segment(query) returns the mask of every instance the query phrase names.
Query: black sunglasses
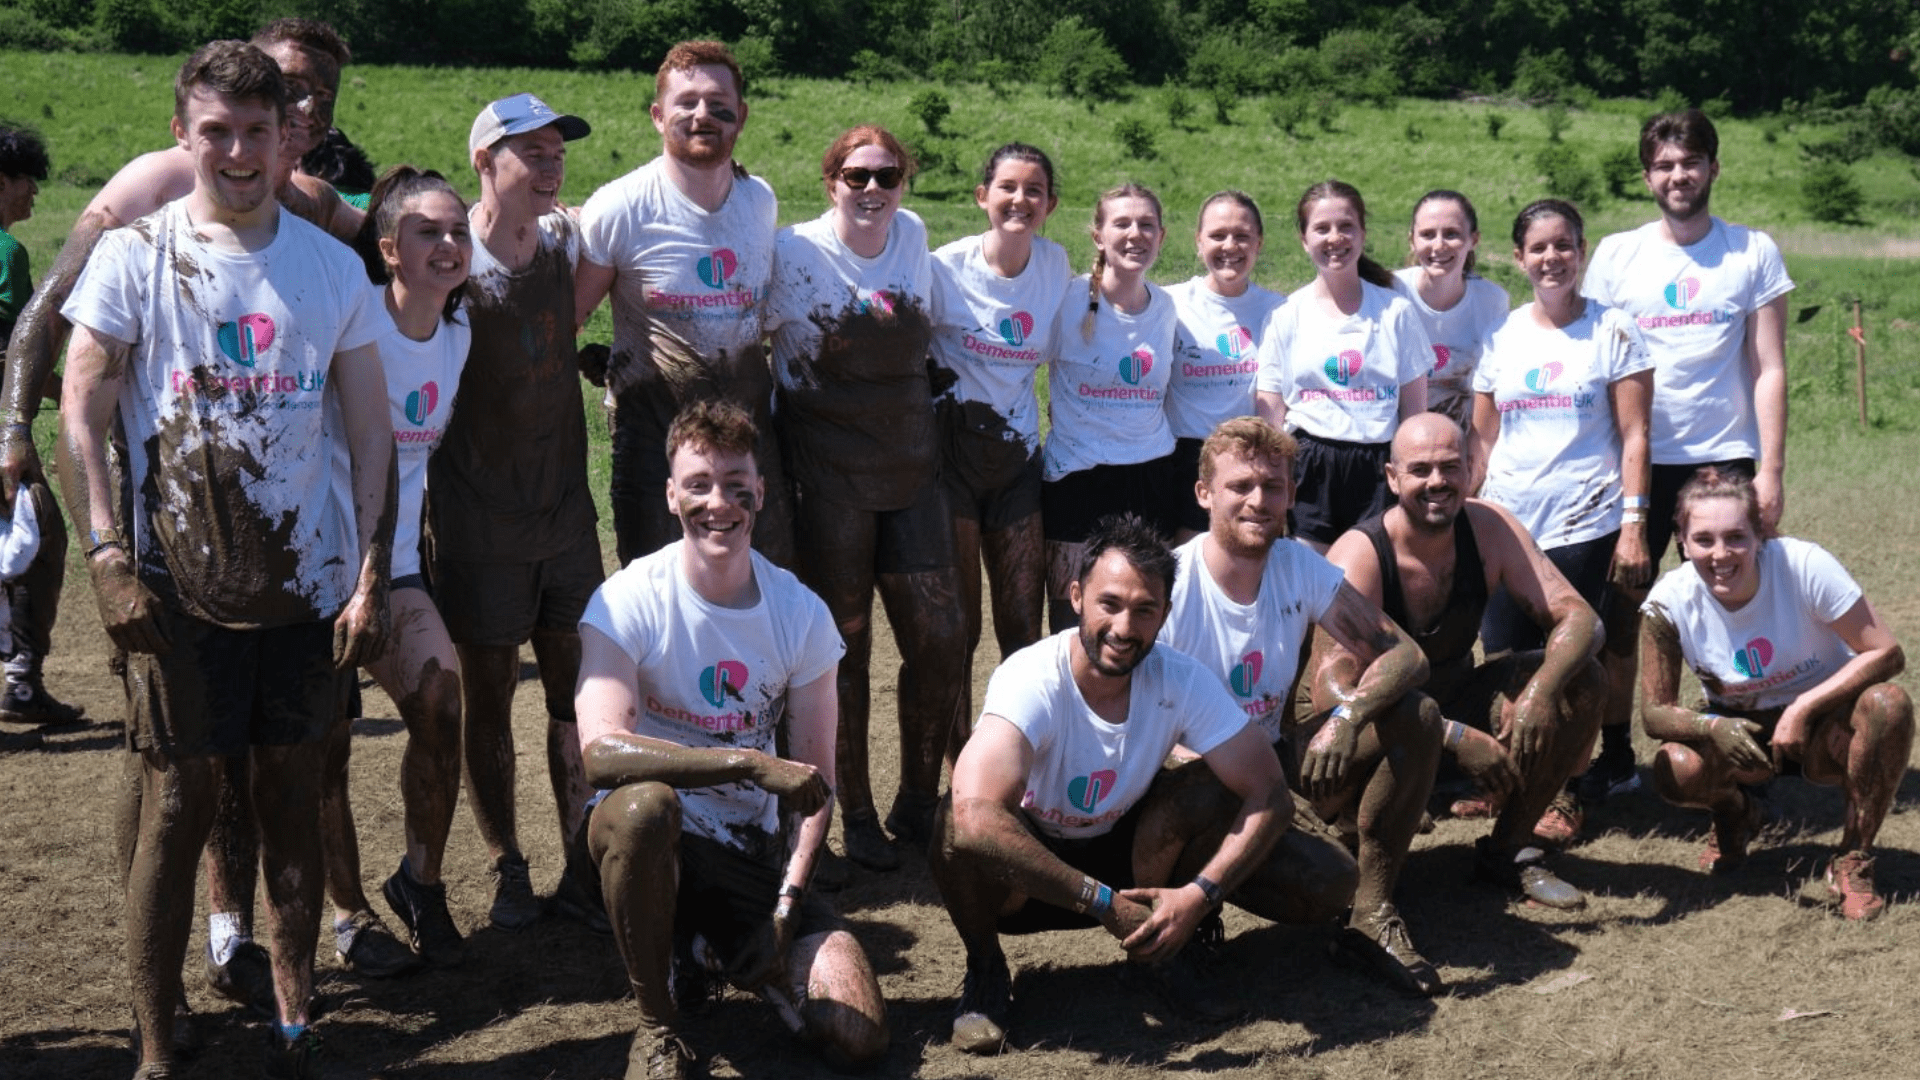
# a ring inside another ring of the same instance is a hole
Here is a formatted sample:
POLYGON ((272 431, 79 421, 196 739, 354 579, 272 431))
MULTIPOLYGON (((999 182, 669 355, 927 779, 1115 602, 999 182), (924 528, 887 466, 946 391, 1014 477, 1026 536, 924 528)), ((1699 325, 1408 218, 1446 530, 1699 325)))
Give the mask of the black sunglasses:
POLYGON ((870 181, 877 181, 879 187, 885 190, 891 190, 899 186, 905 175, 905 170, 897 166, 890 166, 878 170, 858 167, 847 167, 839 169, 836 176, 854 190, 864 189, 870 181))

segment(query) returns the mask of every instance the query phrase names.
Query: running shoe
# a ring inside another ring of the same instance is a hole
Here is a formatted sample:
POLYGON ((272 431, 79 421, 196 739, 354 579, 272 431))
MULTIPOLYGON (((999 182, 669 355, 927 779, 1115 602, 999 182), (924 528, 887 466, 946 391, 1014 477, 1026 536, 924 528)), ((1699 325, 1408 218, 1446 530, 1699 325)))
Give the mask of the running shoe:
POLYGON ((532 890, 529 865, 524 857, 516 852, 500 856, 490 873, 495 883, 495 894, 488 917, 494 926, 506 930, 520 930, 532 925, 544 912, 544 907, 532 890))
POLYGON ((216 963, 211 946, 207 947, 205 975, 209 988, 261 1017, 271 1018, 277 1015, 278 1009, 273 983, 270 957, 265 949, 251 939, 238 943, 225 964, 216 963))
POLYGON ((899 854, 880 827, 877 810, 867 809, 849 812, 844 818, 842 840, 847 858, 866 869, 883 872, 897 870, 900 865, 899 854))
POLYGON ((1012 1007, 1012 977, 1004 955, 997 952, 989 958, 969 954, 961 998, 956 1008, 951 1035, 951 1045, 964 1052, 974 1054, 998 1054, 1007 1042, 1006 1028, 1012 1007))
POLYGON ((268 1023, 267 1028, 268 1045, 262 1076, 267 1080, 342 1080, 348 1073, 323 1060, 324 1044, 320 1036, 309 1026, 290 1040, 282 1034, 277 1023, 268 1023))
POLYGON ((624 1080, 686 1080, 696 1075, 696 1059, 690 1047, 676 1034, 667 1030, 655 1030, 643 1026, 636 1031, 630 1046, 628 1063, 624 1080))
POLYGON ((397 939, 371 910, 361 909, 333 927, 336 938, 336 955, 343 966, 359 975, 369 978, 391 978, 410 973, 419 967, 421 959, 414 951, 397 939))
POLYGON ((1810 878, 1802 888, 1800 895, 1804 901, 1837 908, 1842 916, 1849 921, 1866 921, 1877 917, 1884 911, 1885 901, 1877 892, 1874 880, 1874 857, 1864 851, 1857 850, 1836 856, 1828 864, 1823 873, 1810 878))
POLYGON ((1579 781, 1579 795, 1582 802, 1590 804, 1600 804, 1612 798, 1639 790, 1642 784, 1635 760, 1630 750, 1624 753, 1612 753, 1604 749, 1579 781))
POLYGON ((1573 910, 1585 907, 1585 897, 1579 890, 1556 875, 1545 866, 1546 853, 1541 848, 1529 846, 1510 852, 1503 852, 1494 847, 1491 837, 1484 837, 1476 842, 1475 876, 1481 880, 1501 887, 1510 893, 1541 906, 1562 910, 1573 910))
POLYGON ((1393 903, 1387 902, 1357 924, 1349 924, 1330 944, 1330 955, 1338 962, 1375 973, 1404 993, 1418 997, 1431 997, 1445 991, 1445 984, 1435 968, 1412 945, 1406 926, 1393 903))
POLYGON ((1739 809, 1727 814, 1715 813, 1707 845, 1698 859, 1702 872, 1719 875, 1732 873, 1745 864, 1752 839, 1759 831, 1764 819, 1764 808, 1760 798, 1744 788, 1739 789, 1743 801, 1739 809))
POLYGON ((0 703, 0 721, 19 724, 58 725, 75 723, 84 718, 86 709, 59 701, 37 682, 9 682, 0 703))
POLYGON ((1535 839, 1554 848, 1567 848, 1578 839, 1584 822, 1584 811, 1578 799, 1572 791, 1563 789, 1554 799, 1537 823, 1533 832, 1535 839))
POLYGON ((398 869, 383 885, 383 896, 396 916, 410 931, 410 942, 414 950, 430 964, 441 968, 457 966, 464 957, 464 940, 451 917, 447 902, 445 883, 425 884, 414 880, 403 857, 398 869))

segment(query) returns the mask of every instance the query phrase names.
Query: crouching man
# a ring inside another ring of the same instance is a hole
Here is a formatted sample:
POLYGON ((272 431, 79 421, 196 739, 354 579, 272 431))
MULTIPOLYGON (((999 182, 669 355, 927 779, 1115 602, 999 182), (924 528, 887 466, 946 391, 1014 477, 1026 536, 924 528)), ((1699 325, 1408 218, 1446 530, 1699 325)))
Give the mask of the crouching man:
POLYGON ((600 791, 590 810, 587 839, 616 941, 642 1016, 630 1053, 626 1079, 684 1077, 694 1072, 694 1055, 679 1036, 680 1016, 669 977, 673 956, 713 958, 733 984, 760 992, 835 1065, 866 1064, 884 1054, 889 1034, 877 981, 858 943, 839 923, 830 903, 807 888, 831 822, 838 662, 846 649, 822 600, 749 547, 765 489, 753 455, 757 433, 747 413, 731 403, 701 403, 684 410, 668 430, 666 498, 681 524, 684 538, 628 565, 596 590, 580 623, 583 653, 576 707, 587 780, 600 791))

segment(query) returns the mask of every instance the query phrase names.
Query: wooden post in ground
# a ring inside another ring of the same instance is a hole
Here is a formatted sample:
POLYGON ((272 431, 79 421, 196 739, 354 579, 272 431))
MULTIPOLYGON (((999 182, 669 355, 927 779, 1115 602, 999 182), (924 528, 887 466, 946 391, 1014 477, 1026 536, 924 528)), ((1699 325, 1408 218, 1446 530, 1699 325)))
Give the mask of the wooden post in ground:
POLYGON ((1853 305, 1855 320, 1850 334, 1856 342, 1857 356, 1857 388, 1859 424, 1864 431, 1868 425, 1868 414, 1866 372, 1866 347, 1862 317, 1862 302, 1856 298, 1853 305))

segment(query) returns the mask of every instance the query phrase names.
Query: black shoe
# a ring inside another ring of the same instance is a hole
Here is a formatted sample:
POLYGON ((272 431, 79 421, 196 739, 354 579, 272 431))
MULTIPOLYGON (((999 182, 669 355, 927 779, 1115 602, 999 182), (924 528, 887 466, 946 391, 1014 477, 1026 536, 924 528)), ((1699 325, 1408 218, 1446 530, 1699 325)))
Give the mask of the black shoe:
POLYGON ((343 966, 357 974, 369 978, 391 978, 410 973, 420 966, 421 958, 392 934, 371 910, 364 909, 352 914, 345 923, 335 923, 336 955, 343 966))
POLYGON ((1501 887, 1512 893, 1542 906, 1562 910, 1573 910, 1585 907, 1585 897, 1578 889, 1556 876, 1544 865, 1545 853, 1541 848, 1529 846, 1510 852, 1496 851, 1489 837, 1482 837, 1476 844, 1475 876, 1481 880, 1501 887))
POLYGON ((968 956, 961 998, 956 1008, 951 1033, 951 1043, 956 1049, 973 1054, 998 1054, 1007 1042, 1006 1028, 1012 1007, 1012 978, 1004 954, 996 953, 990 957, 968 956))
POLYGON ((636 1032, 630 1045, 628 1065, 624 1075, 626 1080, 687 1080, 698 1075, 697 1061, 690 1047, 679 1037, 671 1032, 654 1031, 642 1026, 636 1032))
POLYGON ((530 879, 530 868, 525 858, 516 852, 501 856, 490 872, 495 881, 495 894, 489 917, 493 926, 506 930, 520 930, 532 925, 544 912, 543 906, 532 890, 530 879))
POLYGON ((0 721, 19 724, 56 725, 76 723, 85 717, 85 708, 58 701, 37 682, 9 682, 0 704, 0 721))
POLYGON ((1404 921, 1391 903, 1384 903, 1360 926, 1348 925, 1330 945, 1330 954, 1336 961, 1376 973, 1400 991, 1418 997, 1432 997, 1444 991, 1446 985, 1435 969, 1413 946, 1404 921))
POLYGON ((1600 804, 1611 798, 1637 791, 1642 784, 1631 749, 1614 753, 1604 749, 1578 781, 1578 792, 1581 803, 1600 804))
POLYGON ((210 989, 262 1017, 272 1019, 278 1015, 270 958, 266 950, 249 939, 238 944, 225 965, 216 964, 209 944, 206 961, 206 979, 210 989))
POLYGON ((612 931, 602 895, 590 886, 573 867, 569 866, 562 876, 553 897, 554 908, 562 915, 579 922, 595 934, 611 935, 612 931))
POLYGON ((908 792, 903 790, 897 795, 884 826, 896 841, 913 845, 924 850, 932 840, 934 815, 939 803, 939 797, 908 792))
POLYGON ((900 865, 900 856, 881 829, 876 810, 870 810, 848 812, 843 823, 843 842, 847 858, 866 869, 883 872, 897 870, 900 865))
POLYGON ((448 911, 445 883, 427 885, 413 879, 403 858, 400 867, 383 885, 383 895, 395 915, 410 930, 410 942, 414 950, 429 963, 437 967, 452 967, 460 964, 464 954, 464 941, 448 911))
POLYGON ((364 1080, 366 1073, 344 1068, 337 1063, 324 1060, 324 1041, 311 1027, 306 1028, 297 1036, 290 1040, 283 1036, 276 1022, 267 1025, 267 1050, 262 1075, 267 1080, 360 1080, 364 1080))

